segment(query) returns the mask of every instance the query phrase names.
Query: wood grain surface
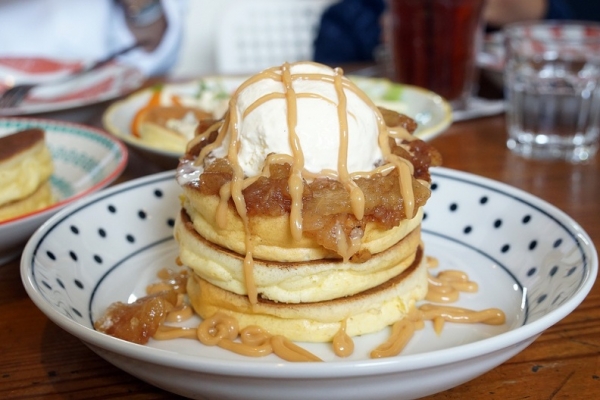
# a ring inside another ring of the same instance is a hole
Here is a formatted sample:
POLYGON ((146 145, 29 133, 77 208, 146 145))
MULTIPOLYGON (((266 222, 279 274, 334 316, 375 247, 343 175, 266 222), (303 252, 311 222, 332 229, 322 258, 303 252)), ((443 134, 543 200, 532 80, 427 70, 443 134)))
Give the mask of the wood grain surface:
MULTIPOLYGON (((109 364, 90 350, 77 339, 50 322, 28 297, 23 287, 19 273, 19 259, 0 265, 0 399, 34 398, 55 399, 88 398, 169 399, 178 397, 143 382, 109 364)), ((597 282, 589 295, 575 311, 545 332, 531 345, 519 354, 493 370, 456 388, 428 397, 434 399, 600 399, 600 288, 597 282)), ((600 174, 598 157, 587 164, 574 165, 563 162, 530 161, 511 154, 505 147, 506 128, 503 115, 499 115, 454 124, 432 142, 442 153, 446 167, 469 172, 500 181, 524 190, 549 202, 565 212, 581 224, 595 243, 600 243, 600 174)), ((128 167, 119 181, 129 180, 163 169, 132 152, 128 167)), ((102 107, 89 123, 99 127, 102 107)))

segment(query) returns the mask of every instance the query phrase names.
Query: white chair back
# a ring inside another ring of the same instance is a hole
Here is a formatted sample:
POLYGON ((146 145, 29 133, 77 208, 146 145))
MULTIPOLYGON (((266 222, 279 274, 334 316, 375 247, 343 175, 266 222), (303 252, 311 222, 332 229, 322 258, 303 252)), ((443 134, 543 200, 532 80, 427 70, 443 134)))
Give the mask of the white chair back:
POLYGON ((312 59, 314 41, 322 14, 325 8, 337 0, 232 0, 218 24, 216 39, 216 60, 217 72, 221 74, 248 74, 258 72, 266 68, 284 63, 312 59))

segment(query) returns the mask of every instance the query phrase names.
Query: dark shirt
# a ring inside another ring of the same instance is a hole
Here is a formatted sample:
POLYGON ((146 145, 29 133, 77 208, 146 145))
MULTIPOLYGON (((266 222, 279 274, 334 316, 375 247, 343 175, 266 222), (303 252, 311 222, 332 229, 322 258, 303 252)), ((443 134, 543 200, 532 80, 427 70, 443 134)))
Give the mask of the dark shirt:
MULTIPOLYGON (((314 44, 313 60, 319 62, 331 65, 355 62, 370 61, 374 60, 374 50, 381 42, 381 28, 380 19, 386 7, 384 0, 342 0, 326 9, 323 14, 314 44)), ((600 21, 600 0, 549 0, 548 8, 545 19, 562 20, 577 20, 600 21)))
POLYGON ((314 45, 314 61, 326 64, 337 64, 341 63, 367 61, 372 60, 375 47, 381 42, 381 31, 380 18, 385 8, 384 0, 343 0, 327 8, 322 16, 320 25, 314 45))
POLYGON ((548 10, 545 19, 577 20, 600 21, 600 1, 596 0, 549 0, 548 10))

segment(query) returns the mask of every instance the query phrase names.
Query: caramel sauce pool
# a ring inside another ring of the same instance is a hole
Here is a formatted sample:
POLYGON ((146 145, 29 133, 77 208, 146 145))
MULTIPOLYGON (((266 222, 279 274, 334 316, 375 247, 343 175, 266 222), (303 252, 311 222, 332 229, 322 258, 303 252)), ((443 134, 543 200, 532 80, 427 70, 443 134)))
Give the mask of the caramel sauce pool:
POLYGON ((335 354, 340 357, 348 357, 353 353, 354 349, 354 343, 352 339, 346 332, 346 319, 341 324, 340 330, 334 335, 332 342, 333 349, 335 354))
MULTIPOLYGON (((240 355, 251 357, 261 357, 273 354, 286 361, 299 362, 322 361, 320 358, 280 335, 272 335, 258 326, 250 326, 240 329, 237 319, 219 311, 209 318, 205 319, 196 328, 171 326, 167 323, 180 322, 190 319, 194 314, 192 309, 186 302, 185 293, 178 293, 177 302, 152 337, 156 340, 170 340, 180 338, 197 340, 207 346, 217 346, 240 355)), ((416 331, 424 328, 426 321, 431 321, 435 332, 440 334, 446 322, 459 323, 499 325, 504 324, 506 320, 504 312, 496 308, 473 310, 441 304, 424 303, 417 307, 411 308, 405 317, 392 325, 389 338, 370 352, 370 358, 392 357, 401 353, 416 331)), ((470 280, 465 272, 454 270, 443 270, 435 276, 430 275, 427 301, 446 303, 456 301, 461 292, 473 293, 479 289, 477 283, 470 280)), ((164 268, 158 274, 162 281, 148 286, 148 294, 155 293, 158 289, 179 290, 186 285, 187 271, 178 273, 164 268)), ((354 340, 346 333, 348 320, 342 320, 338 331, 334 336, 331 343, 332 351, 339 357, 348 357, 354 353, 354 340)), ((438 267, 438 259, 427 257, 426 261, 430 268, 438 267)))

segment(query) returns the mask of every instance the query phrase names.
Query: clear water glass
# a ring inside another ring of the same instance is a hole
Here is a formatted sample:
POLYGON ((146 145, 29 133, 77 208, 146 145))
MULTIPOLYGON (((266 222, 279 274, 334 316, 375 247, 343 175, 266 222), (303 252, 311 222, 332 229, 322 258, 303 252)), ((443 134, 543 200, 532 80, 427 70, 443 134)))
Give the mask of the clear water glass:
POLYGON ((549 22, 522 23, 510 25, 504 29, 506 54, 504 80, 508 136, 507 145, 512 151, 526 157, 544 159, 559 159, 575 162, 584 162, 594 157, 598 149, 600 118, 600 24, 571 22, 549 22))

